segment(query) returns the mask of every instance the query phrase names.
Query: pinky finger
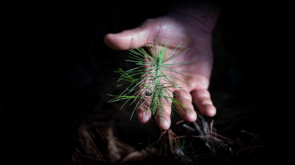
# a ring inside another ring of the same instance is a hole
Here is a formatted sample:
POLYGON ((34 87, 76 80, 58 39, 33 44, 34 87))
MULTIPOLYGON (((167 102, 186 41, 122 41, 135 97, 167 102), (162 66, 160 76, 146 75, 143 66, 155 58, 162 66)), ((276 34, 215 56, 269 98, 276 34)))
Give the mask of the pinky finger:
POLYGON ((191 92, 193 100, 198 108, 201 114, 212 117, 213 116, 216 114, 216 109, 212 102, 211 98, 210 97, 210 93, 205 89, 199 89, 201 90, 196 90, 191 92))

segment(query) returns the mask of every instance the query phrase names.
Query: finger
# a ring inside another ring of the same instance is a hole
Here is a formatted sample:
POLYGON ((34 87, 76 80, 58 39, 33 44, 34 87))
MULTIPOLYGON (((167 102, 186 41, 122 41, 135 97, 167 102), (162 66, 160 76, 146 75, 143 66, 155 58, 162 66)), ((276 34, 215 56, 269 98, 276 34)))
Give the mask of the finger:
POLYGON ((161 101, 159 106, 157 110, 156 119, 156 121, 160 129, 164 130, 168 130, 170 128, 171 122, 171 105, 172 101, 171 98, 173 98, 173 92, 167 89, 164 89, 162 90, 165 97, 163 97, 162 101, 161 101))
POLYGON ((170 128, 171 122, 170 113, 165 110, 161 112, 159 111, 157 115, 156 120, 157 124, 161 130, 168 130, 170 128))
POLYGON ((150 107, 151 101, 151 96, 152 92, 151 87, 152 89, 152 82, 148 79, 149 75, 147 75, 142 78, 148 78, 144 81, 145 82, 137 87, 137 92, 139 96, 139 99, 137 103, 138 104, 136 110, 137 116, 139 120, 142 124, 145 124, 149 122, 151 118, 152 115, 150 107))
POLYGON ((131 30, 126 30, 120 33, 114 34, 108 34, 104 37, 104 41, 106 44, 108 46, 113 49, 120 50, 122 50, 133 49, 137 47, 142 47, 146 44, 152 28, 151 28, 155 21, 151 19, 150 19, 146 21, 141 25, 141 26, 131 30))
POLYGON ((196 106, 199 108, 200 113, 204 114, 202 115, 210 116, 210 117, 215 115, 216 113, 216 109, 213 105, 212 101, 210 97, 210 93, 205 89, 199 89, 201 90, 196 90, 191 92, 192 96, 196 106))
POLYGON ((151 117, 151 111, 147 110, 145 110, 142 108, 137 108, 137 111, 136 109, 137 116, 139 120, 142 124, 146 124, 150 121, 151 117))
POLYGON ((139 120, 142 124, 145 124, 149 122, 151 118, 151 112, 149 107, 150 105, 150 99, 146 99, 148 98, 144 99, 138 100, 141 101, 141 102, 136 110, 137 116, 139 120))
POLYGON ((191 94, 188 93, 181 90, 177 90, 174 95, 174 99, 178 100, 172 105, 176 108, 176 109, 182 118, 187 121, 190 122, 196 121, 197 117, 197 115, 193 107, 192 103, 192 99, 191 94), (179 103, 179 104, 176 103, 180 102, 179 103))

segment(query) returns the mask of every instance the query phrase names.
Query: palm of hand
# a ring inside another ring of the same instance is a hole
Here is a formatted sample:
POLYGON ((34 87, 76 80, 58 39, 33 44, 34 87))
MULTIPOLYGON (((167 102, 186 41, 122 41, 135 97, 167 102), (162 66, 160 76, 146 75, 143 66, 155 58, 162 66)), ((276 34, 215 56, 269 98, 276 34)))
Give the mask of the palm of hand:
MULTIPOLYGON (((182 81, 176 81, 182 88, 184 90, 176 89, 170 89, 175 93, 184 97, 173 96, 175 97, 188 107, 190 113, 184 113, 180 110, 177 110, 183 119, 191 122, 196 120, 196 113, 193 108, 193 105, 187 100, 193 100, 196 105, 202 114, 209 116, 215 115, 216 110, 211 101, 209 92, 207 91, 209 84, 209 80, 212 68, 213 61, 211 43, 211 34, 196 20, 190 17, 180 15, 173 14, 166 16, 148 20, 136 29, 124 31, 118 34, 108 34, 105 38, 105 42, 110 48, 121 50, 132 49, 136 47, 141 47, 156 41, 165 43, 169 39, 170 48, 168 50, 169 54, 181 41, 188 44, 185 48, 189 47, 189 50, 173 59, 171 62, 193 61, 190 63, 182 66, 177 65, 172 68, 178 71, 184 71, 184 73, 187 77, 177 74, 173 75, 182 81)), ((171 105, 165 105, 165 111, 164 116, 165 120, 160 122, 159 118, 156 120, 160 128, 165 130, 169 129, 171 122, 170 118, 171 110, 171 105)), ((140 108, 136 111, 140 122, 145 123, 149 122, 151 118, 151 113, 144 112, 140 108)))

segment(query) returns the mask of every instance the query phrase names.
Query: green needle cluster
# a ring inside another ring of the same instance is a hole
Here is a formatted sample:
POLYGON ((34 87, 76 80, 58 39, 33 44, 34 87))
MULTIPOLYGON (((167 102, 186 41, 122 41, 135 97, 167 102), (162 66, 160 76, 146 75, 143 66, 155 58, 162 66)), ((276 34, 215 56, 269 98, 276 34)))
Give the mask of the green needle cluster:
POLYGON ((175 76, 166 73, 172 72, 184 76, 186 76, 181 73, 177 71, 170 68, 171 66, 184 64, 189 62, 175 62, 171 63, 171 60, 189 49, 182 51, 185 45, 181 46, 181 43, 176 47, 174 49, 171 53, 167 54, 169 39, 166 43, 161 44, 156 41, 156 43, 152 43, 150 46, 146 46, 150 52, 146 52, 144 48, 137 48, 129 51, 130 56, 129 57, 128 62, 134 62, 138 67, 125 71, 120 68, 117 72, 121 75, 117 82, 123 81, 124 83, 117 86, 127 85, 125 84, 129 85, 119 96, 109 94, 109 96, 115 97, 108 102, 114 102, 122 100, 126 100, 121 108, 129 102, 129 105, 135 104, 135 107, 132 113, 130 120, 131 120, 136 108, 141 108, 145 111, 150 112, 156 117, 160 114, 161 120, 164 114, 164 104, 170 104, 172 108, 172 112, 171 115, 173 115, 173 111, 177 112, 176 109, 183 110, 181 111, 187 110, 187 107, 178 100, 172 97, 178 95, 171 90, 174 89, 182 89, 180 85, 174 82, 177 80, 187 84, 175 76))

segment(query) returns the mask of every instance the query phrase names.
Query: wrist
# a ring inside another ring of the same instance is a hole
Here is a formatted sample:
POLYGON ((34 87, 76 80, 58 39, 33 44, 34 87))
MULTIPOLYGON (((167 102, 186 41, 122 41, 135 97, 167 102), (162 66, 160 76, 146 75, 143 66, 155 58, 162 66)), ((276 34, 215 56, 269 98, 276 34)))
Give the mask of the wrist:
POLYGON ((218 18, 222 10, 221 6, 211 1, 203 1, 205 0, 199 1, 188 0, 181 2, 177 2, 171 5, 169 12, 169 13, 174 14, 182 14, 192 18, 198 23, 198 26, 202 26, 206 31, 212 32, 214 28, 218 18))

